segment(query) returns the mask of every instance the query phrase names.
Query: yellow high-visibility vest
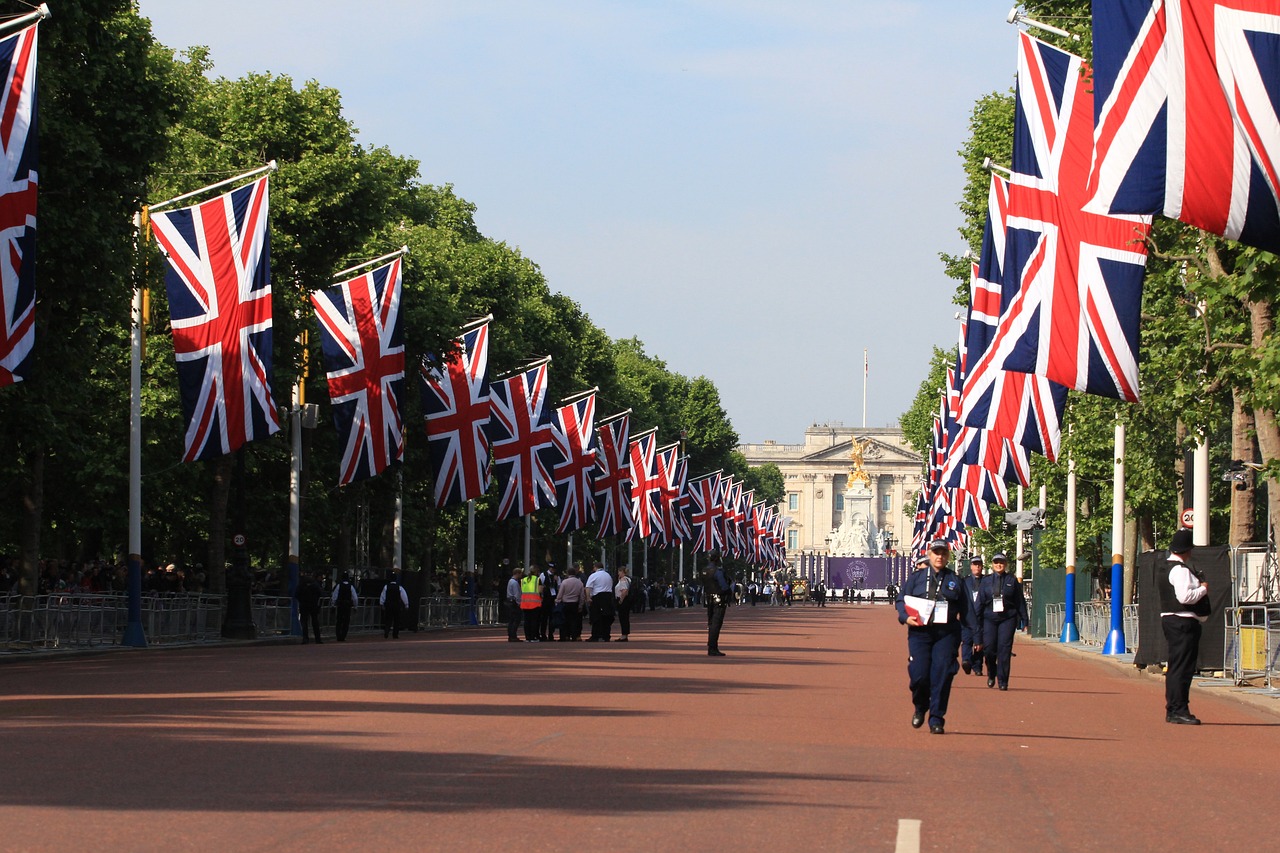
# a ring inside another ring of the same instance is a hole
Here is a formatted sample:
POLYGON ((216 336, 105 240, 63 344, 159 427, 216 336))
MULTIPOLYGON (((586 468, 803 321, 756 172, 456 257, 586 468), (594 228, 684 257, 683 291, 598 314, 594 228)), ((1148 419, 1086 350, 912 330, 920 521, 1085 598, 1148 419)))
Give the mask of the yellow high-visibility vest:
POLYGON ((520 581, 521 591, 521 602, 520 606, 522 610, 537 609, 541 607, 541 591, 538 577, 534 574, 524 578, 520 581))

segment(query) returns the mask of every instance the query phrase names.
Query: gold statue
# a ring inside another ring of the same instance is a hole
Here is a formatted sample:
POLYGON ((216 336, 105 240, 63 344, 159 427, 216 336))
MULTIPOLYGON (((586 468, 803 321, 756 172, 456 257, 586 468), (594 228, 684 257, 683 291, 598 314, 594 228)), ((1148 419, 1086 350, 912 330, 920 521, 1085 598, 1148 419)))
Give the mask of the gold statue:
POLYGON ((856 438, 852 438, 850 456, 853 462, 853 467, 850 471, 848 479, 848 485, 851 489, 853 484, 860 482, 869 489, 871 485, 871 479, 864 467, 864 453, 872 444, 872 439, 866 439, 865 443, 860 443, 856 438))

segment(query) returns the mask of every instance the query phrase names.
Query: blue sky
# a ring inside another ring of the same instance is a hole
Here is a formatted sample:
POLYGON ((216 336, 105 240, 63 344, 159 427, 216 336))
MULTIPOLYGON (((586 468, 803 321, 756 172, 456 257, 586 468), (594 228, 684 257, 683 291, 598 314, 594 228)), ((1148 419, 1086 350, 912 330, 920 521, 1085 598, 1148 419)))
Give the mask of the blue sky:
POLYGON ((552 288, 574 298, 608 335, 639 338, 674 371, 712 378, 743 441, 797 442, 810 422, 862 423, 862 356, 869 350, 868 427, 895 424, 924 377, 931 346, 955 344, 953 282, 943 275, 939 252, 960 252, 960 149, 976 97, 1012 86, 1016 31, 1004 22, 1011 0, 691 0, 684 2, 625 0, 451 0, 365 4, 312 0, 140 0, 159 40, 169 46, 209 45, 218 76, 266 70, 337 88, 362 141, 419 159, 425 182, 446 184, 475 204, 482 233, 517 247, 540 267, 552 288))

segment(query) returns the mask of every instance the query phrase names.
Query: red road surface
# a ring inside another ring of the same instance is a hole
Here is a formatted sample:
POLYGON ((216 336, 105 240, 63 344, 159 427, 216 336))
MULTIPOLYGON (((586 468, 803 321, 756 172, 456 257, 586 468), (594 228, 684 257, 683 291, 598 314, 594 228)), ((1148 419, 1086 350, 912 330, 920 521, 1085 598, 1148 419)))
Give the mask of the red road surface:
POLYGON ((983 679, 958 675, 944 737, 910 729, 904 630, 889 607, 734 607, 727 616, 721 660, 705 656, 705 616, 698 610, 636 615, 630 644, 509 644, 498 630, 461 630, 312 644, 132 651, 59 659, 27 659, 0 667, 0 750, 5 768, 0 794, 0 846, 7 850, 236 851, 400 850, 839 851, 895 849, 900 820, 920 820, 921 850, 996 851, 1266 848, 1279 803, 1278 714, 1194 688, 1191 707, 1207 724, 1196 728, 1163 723, 1163 681, 1019 638, 1010 692, 988 690, 983 679))

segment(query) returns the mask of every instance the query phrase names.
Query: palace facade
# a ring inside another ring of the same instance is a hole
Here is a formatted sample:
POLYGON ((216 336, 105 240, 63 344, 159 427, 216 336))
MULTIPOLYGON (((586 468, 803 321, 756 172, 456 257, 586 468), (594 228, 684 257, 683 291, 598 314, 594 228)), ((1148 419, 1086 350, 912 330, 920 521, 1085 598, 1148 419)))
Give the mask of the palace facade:
POLYGON ((923 458, 909 448, 899 427, 856 428, 837 423, 811 425, 806 431, 803 444, 786 444, 773 441, 739 446, 750 466, 775 463, 782 472, 786 492, 777 512, 790 521, 785 538, 789 560, 802 553, 829 554, 834 532, 840 527, 846 494, 854 466, 855 438, 862 449, 862 463, 874 496, 874 526, 880 537, 878 553, 903 549, 903 536, 910 540, 914 519, 914 501, 921 485, 923 458))

